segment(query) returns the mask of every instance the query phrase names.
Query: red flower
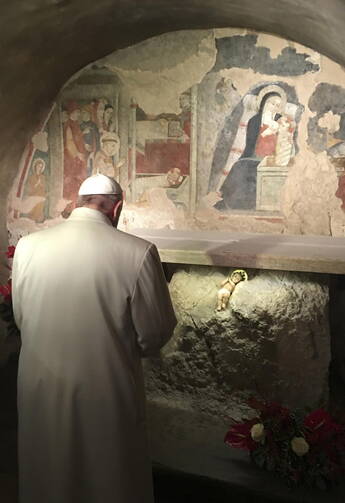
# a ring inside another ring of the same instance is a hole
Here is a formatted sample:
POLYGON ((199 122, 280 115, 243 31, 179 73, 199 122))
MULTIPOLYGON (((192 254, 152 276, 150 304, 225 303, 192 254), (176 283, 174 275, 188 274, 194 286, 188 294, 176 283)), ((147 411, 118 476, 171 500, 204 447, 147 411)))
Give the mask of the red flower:
POLYGON ((328 413, 322 409, 317 409, 304 418, 304 425, 306 429, 306 437, 307 441, 313 448, 315 455, 321 452, 327 457, 329 465, 329 471, 336 474, 341 473, 344 469, 344 462, 342 456, 345 446, 345 429, 343 425, 336 423, 328 413))
POLYGON ((9 302, 11 299, 12 292, 11 285, 11 280, 9 280, 7 284, 3 285, 0 285, 0 295, 2 295, 4 299, 5 302, 9 302))
POLYGON ((334 434, 343 433, 344 427, 334 422, 330 414, 323 409, 318 409, 307 415, 304 419, 304 425, 307 430, 306 436, 309 443, 314 444, 326 441, 331 438, 334 434))
POLYGON ((325 485, 331 484, 338 481, 345 473, 345 425, 336 423, 327 411, 323 409, 316 410, 305 416, 302 426, 300 413, 288 409, 275 402, 268 402, 251 399, 249 403, 253 409, 257 411, 259 418, 232 425, 226 435, 224 441, 233 447, 250 451, 250 457, 256 464, 269 470, 273 470, 287 479, 290 484, 298 485, 310 480, 313 484, 317 484, 320 472, 325 479, 325 485), (295 436, 303 436, 309 445, 310 449, 303 459, 303 463, 296 463, 296 457, 290 447, 290 440, 295 436), (251 434, 252 426, 257 423, 264 424, 265 438, 264 445, 254 441, 251 434), (318 468, 314 474, 315 465, 318 468))
POLYGON ((15 246, 9 246, 7 250, 6 255, 9 258, 13 258, 15 251, 15 246))
POLYGON ((229 430, 226 434, 224 440, 225 443, 233 447, 251 451, 255 449, 259 444, 253 440, 251 436, 251 429, 253 425, 258 423, 261 421, 256 418, 239 424, 235 424, 231 426, 229 430))
POLYGON ((321 428, 323 429, 326 427, 328 428, 333 422, 331 416, 323 409, 318 409, 308 414, 304 419, 304 424, 309 430, 313 431, 317 430, 321 428))

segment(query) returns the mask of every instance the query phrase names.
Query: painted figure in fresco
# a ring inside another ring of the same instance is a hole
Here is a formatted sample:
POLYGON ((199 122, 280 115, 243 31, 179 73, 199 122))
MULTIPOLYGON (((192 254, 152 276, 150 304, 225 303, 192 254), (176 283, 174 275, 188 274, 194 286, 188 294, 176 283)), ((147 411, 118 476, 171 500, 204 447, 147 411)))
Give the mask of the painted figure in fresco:
POLYGON ((222 186, 230 172, 232 167, 241 157, 246 147, 247 129, 249 121, 257 111, 257 96, 248 93, 243 99, 235 108, 226 122, 226 126, 218 144, 218 148, 215 153, 209 184, 209 192, 220 194, 222 186), (226 139, 230 132, 229 143, 226 139))
POLYGON ((275 152, 279 127, 279 120, 281 117, 281 113, 282 99, 280 95, 272 93, 265 101, 262 111, 261 123, 260 125, 259 132, 255 147, 255 156, 262 158, 266 156, 273 155, 275 152))
MULTIPOLYGON (((44 160, 41 158, 36 158, 32 165, 31 172, 26 183, 25 191, 27 197, 34 196, 44 198, 46 198, 47 192, 47 188, 45 172, 46 165, 44 160)), ((42 222, 45 220, 45 216, 44 211, 45 201, 43 200, 36 204, 28 214, 27 217, 37 222, 42 222)))
POLYGON ((68 112, 69 118, 64 124, 63 132, 64 136, 64 182, 63 197, 72 201, 75 201, 78 189, 81 183, 87 177, 87 152, 79 122, 81 110, 79 106, 76 102, 70 101, 72 102, 67 103, 66 110, 68 112))
POLYGON ((248 274, 243 270, 234 270, 228 278, 221 283, 221 287, 217 293, 217 306, 216 310, 218 311, 225 310, 228 304, 230 298, 237 284, 240 282, 248 279, 248 274))
POLYGON ((181 111, 178 117, 179 119, 181 129, 183 132, 186 141, 190 141, 191 131, 191 97, 189 92, 185 92, 180 95, 179 99, 179 103, 181 111))
POLYGON ((114 109, 112 105, 110 104, 106 104, 104 108, 103 118, 103 122, 102 127, 103 131, 112 132, 115 130, 114 115, 114 109))
POLYGON ((232 80, 228 77, 222 77, 216 85, 215 92, 215 101, 218 106, 221 110, 225 110, 231 102, 232 93, 237 91, 233 84, 232 80))
POLYGON ((276 93, 268 93, 261 101, 259 110, 248 122, 246 130, 246 143, 245 148, 238 161, 231 166, 228 174, 224 173, 225 177, 224 182, 219 189, 223 200, 216 203, 215 207, 220 210, 229 209, 255 209, 256 205, 256 189, 257 167, 261 160, 266 156, 274 154, 277 138, 277 134, 279 126, 277 120, 281 105, 281 97, 276 93))
POLYGON ((103 131, 103 123, 104 117, 105 105, 107 104, 107 100, 104 98, 103 98, 96 100, 94 103, 94 110, 95 120, 97 125, 100 132, 103 131))
POLYGON ((106 98, 101 98, 94 102, 94 111, 95 121, 98 127, 100 134, 107 132, 114 132, 115 128, 114 113, 114 107, 110 104, 106 98))
MULTIPOLYGON (((150 175, 155 176, 165 175, 172 168, 179 168, 181 176, 189 175, 191 123, 191 96, 190 92, 184 92, 179 97, 180 114, 163 112, 157 115, 152 115, 148 114, 138 106, 136 106, 137 141, 136 146, 136 171, 137 177, 150 175)), ((162 180, 166 181, 165 176, 162 180)))
POLYGON ((179 105, 181 110, 179 114, 169 113, 162 113, 156 116, 146 116, 151 120, 166 120, 168 123, 168 137, 174 138, 178 138, 183 141, 188 142, 190 141, 191 129, 191 96, 189 92, 183 92, 179 97, 179 105))
POLYGON ((296 126, 293 117, 297 110, 297 106, 286 102, 285 90, 276 85, 264 87, 257 96, 248 94, 234 111, 231 118, 238 120, 238 128, 236 132, 232 131, 229 153, 224 168, 217 166, 218 162, 213 163, 208 191, 218 193, 221 199, 216 202, 215 207, 220 210, 233 209, 256 209, 256 189, 257 167, 265 158, 265 164, 273 166, 287 166, 294 152, 293 137, 296 126), (285 111, 290 106, 290 117, 285 111))
POLYGON ((294 154, 294 146, 293 137, 296 125, 294 121, 287 116, 282 116, 278 121, 279 127, 278 131, 276 147, 275 152, 275 156, 273 162, 274 166, 281 166, 283 167, 288 165, 291 158, 294 154))
POLYGON ((81 112, 81 119, 80 128, 82 132, 86 151, 90 154, 95 153, 100 147, 100 135, 96 124, 92 119, 92 104, 87 104, 82 107, 81 112))
POLYGON ((168 170, 166 178, 169 187, 178 187, 182 182, 184 178, 182 174, 181 175, 181 170, 177 167, 175 167, 168 170))
POLYGON ((101 135, 101 150, 97 152, 94 158, 92 174, 100 173, 114 178, 118 180, 119 179, 119 175, 118 168, 119 170, 118 158, 119 160, 120 141, 119 137, 116 133, 108 132, 101 135))

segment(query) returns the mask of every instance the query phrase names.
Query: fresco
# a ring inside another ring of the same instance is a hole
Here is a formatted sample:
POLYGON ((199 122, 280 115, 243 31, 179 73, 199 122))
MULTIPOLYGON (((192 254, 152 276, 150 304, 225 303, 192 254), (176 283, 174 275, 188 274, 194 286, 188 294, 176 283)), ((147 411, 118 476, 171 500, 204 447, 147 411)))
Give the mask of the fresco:
POLYGON ((258 85, 244 96, 225 121, 225 125, 220 134, 213 158, 209 182, 209 192, 216 192, 219 196, 219 200, 214 206, 220 210, 233 209, 243 209, 252 210, 261 205, 257 195, 257 181, 259 169, 265 167, 284 173, 284 169, 289 165, 297 150, 297 123, 300 117, 302 109, 297 100, 295 91, 283 83, 270 83, 258 85))
POLYGON ((48 215, 47 214, 47 197, 48 193, 47 180, 47 164, 48 160, 42 151, 39 155, 37 152, 32 161, 29 174, 25 186, 25 197, 36 200, 27 214, 22 214, 33 220, 40 223, 44 221, 48 215))
POLYGON ((310 119, 308 123, 308 143, 315 152, 326 152, 338 175, 338 185, 335 196, 341 200, 341 208, 345 211, 345 88, 338 85, 333 85, 323 82, 318 84, 309 100, 309 107, 311 111, 315 112, 315 116, 310 119))
POLYGON ((136 142, 130 151, 130 160, 135 153, 135 163, 130 163, 130 171, 135 170, 135 177, 132 176, 132 202, 143 201, 147 190, 153 187, 165 188, 168 195, 176 205, 180 205, 185 210, 189 208, 188 189, 190 170, 191 126, 191 91, 187 90, 179 96, 179 104, 180 110, 178 114, 164 112, 157 115, 146 114, 139 104, 136 106, 135 119, 136 142))
POLYGON ((27 146, 8 203, 8 226, 11 235, 15 236, 57 223, 69 215, 75 204, 79 185, 85 177, 95 173, 102 173, 116 178, 124 188, 125 200, 121 229, 130 230, 138 227, 280 233, 307 233, 345 235, 345 73, 341 67, 308 48, 274 36, 241 29, 220 29, 166 34, 112 54, 81 71, 63 88, 50 112, 27 146), (317 179, 324 180, 322 188, 317 179))
POLYGON ((119 152, 119 137, 115 131, 114 114, 114 107, 105 99, 95 99, 90 102, 84 102, 68 101, 62 104, 61 121, 61 128, 63 132, 63 175, 64 179, 63 186, 63 197, 74 202, 80 184, 86 177, 96 173, 101 173, 118 179, 119 175, 117 167, 119 152))

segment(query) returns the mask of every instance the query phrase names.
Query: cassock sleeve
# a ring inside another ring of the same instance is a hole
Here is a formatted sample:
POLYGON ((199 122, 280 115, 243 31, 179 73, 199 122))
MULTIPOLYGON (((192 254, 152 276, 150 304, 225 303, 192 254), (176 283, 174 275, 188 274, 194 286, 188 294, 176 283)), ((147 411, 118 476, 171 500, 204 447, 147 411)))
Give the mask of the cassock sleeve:
POLYGON ((176 319, 165 277, 157 249, 154 245, 150 245, 147 250, 138 275, 131 301, 131 311, 133 323, 137 334, 137 342, 142 356, 151 356, 157 353, 159 350, 170 338, 176 325, 176 319))

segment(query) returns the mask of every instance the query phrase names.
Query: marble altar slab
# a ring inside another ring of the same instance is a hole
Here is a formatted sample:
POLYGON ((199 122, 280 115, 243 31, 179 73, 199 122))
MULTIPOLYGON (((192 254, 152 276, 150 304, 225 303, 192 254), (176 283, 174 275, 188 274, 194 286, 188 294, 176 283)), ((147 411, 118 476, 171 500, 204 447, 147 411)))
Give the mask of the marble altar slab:
POLYGON ((197 231, 135 229, 130 232, 152 242, 157 246, 162 262, 171 263, 208 265, 293 271, 339 274, 345 274, 345 238, 322 236, 240 233, 236 232, 197 231))

